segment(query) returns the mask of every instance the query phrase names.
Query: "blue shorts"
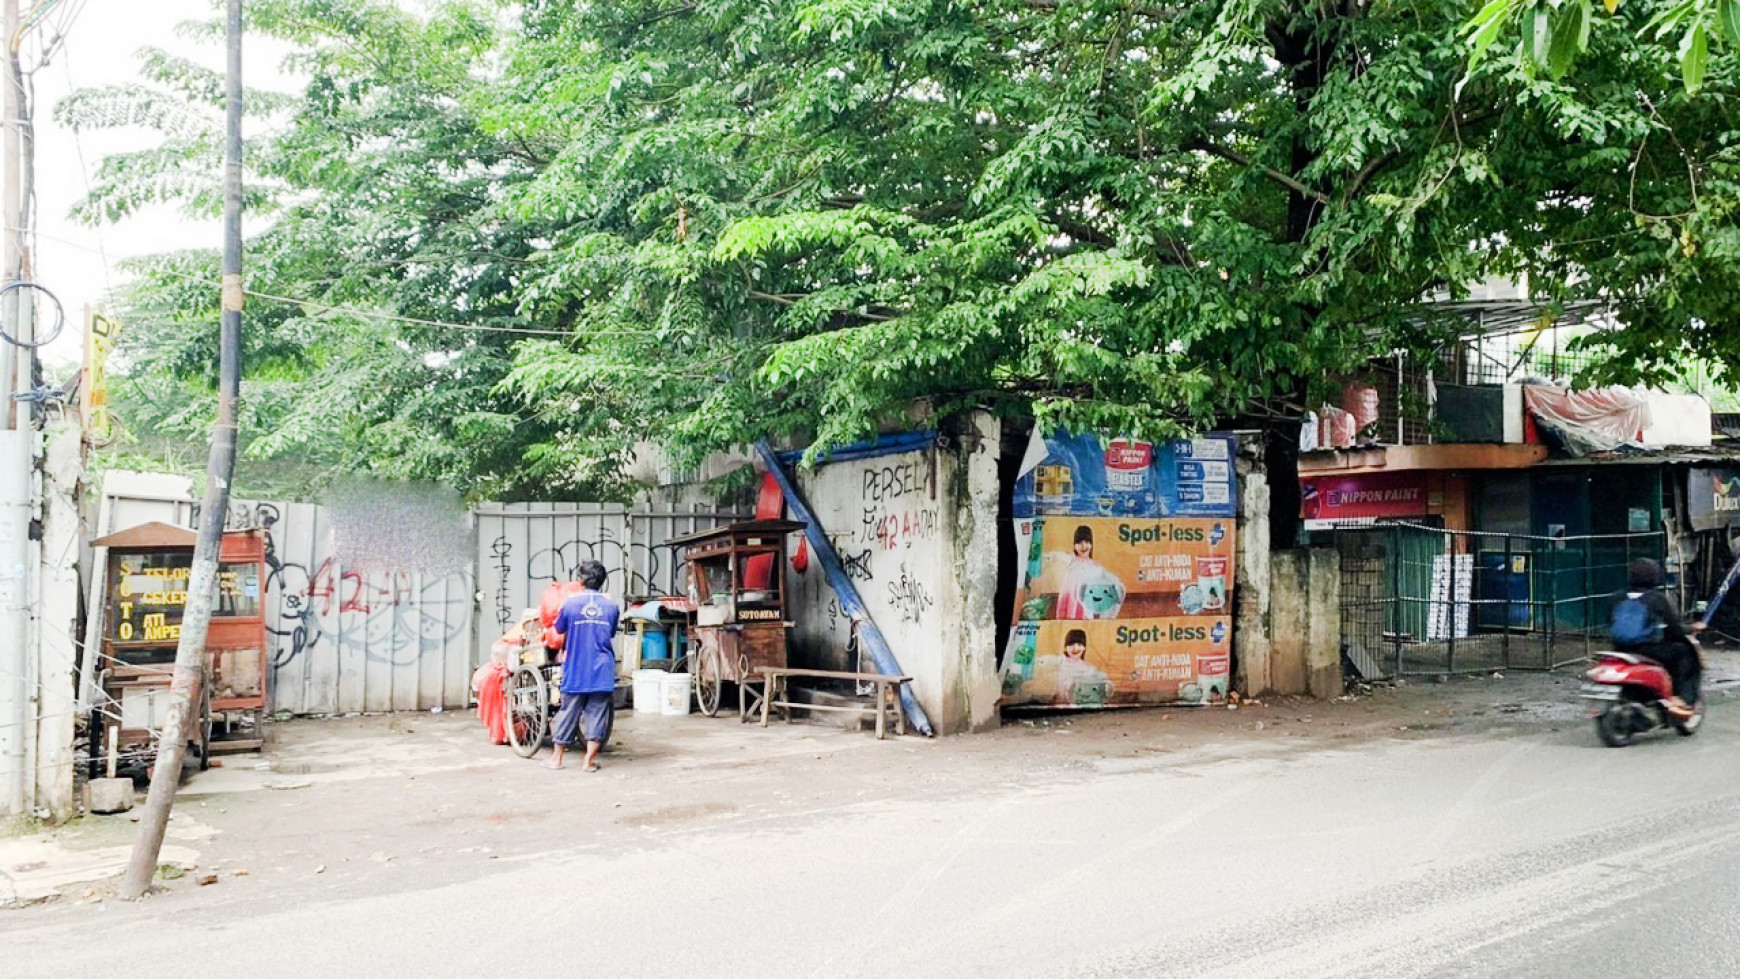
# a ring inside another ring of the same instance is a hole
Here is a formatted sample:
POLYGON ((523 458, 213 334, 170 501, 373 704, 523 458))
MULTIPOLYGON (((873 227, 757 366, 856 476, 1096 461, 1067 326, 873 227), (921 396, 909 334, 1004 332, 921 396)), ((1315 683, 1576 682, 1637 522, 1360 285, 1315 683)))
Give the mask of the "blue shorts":
POLYGON ((563 701, 555 719, 553 737, 555 743, 566 748, 574 744, 578 732, 588 741, 603 742, 608 738, 613 720, 613 692, 599 692, 595 693, 563 694, 563 701))

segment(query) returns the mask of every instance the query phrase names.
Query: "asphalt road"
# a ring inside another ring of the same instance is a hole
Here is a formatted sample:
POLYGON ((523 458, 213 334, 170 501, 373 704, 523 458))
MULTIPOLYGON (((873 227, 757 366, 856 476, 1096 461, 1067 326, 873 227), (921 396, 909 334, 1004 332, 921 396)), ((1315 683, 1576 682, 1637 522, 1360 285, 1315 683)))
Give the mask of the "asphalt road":
MULTIPOLYGON (((224 901, 166 898, 51 914, 0 914, 0 976, 250 977, 539 975, 825 977, 912 975, 959 977, 1586 977, 1600 975, 1740 976, 1740 698, 1722 696, 1697 738, 1658 737, 1627 749, 1604 749, 1571 704, 1532 723, 1458 729, 1437 737, 1286 744, 1199 759, 1103 758, 991 782, 960 776, 915 794, 783 811, 722 825, 681 822, 601 839, 581 825, 574 844, 482 863, 434 862, 367 877, 226 894, 224 901)), ((902 760, 918 783, 938 756, 921 752, 902 760)))

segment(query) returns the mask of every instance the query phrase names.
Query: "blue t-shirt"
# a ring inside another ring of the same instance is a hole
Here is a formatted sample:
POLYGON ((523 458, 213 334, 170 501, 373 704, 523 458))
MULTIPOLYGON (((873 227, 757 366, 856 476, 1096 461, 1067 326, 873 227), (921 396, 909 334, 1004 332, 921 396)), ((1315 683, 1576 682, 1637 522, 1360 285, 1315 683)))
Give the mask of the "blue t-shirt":
POLYGON ((615 687, 615 660, 612 639, 618 627, 620 608, 607 594, 588 590, 572 595, 564 601, 553 628, 565 636, 562 693, 571 694, 612 692, 615 687))

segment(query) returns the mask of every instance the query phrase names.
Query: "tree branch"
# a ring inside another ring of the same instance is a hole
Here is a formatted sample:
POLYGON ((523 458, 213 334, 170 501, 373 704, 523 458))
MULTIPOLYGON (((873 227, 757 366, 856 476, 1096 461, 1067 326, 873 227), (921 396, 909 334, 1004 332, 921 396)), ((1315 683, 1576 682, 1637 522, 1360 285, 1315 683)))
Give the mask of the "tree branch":
POLYGON ((1222 158, 1237 165, 1254 169, 1302 196, 1326 204, 1332 203, 1331 199, 1324 193, 1308 186, 1293 177, 1271 167, 1257 166, 1246 157, 1230 149, 1206 141, 1193 144, 1186 148, 1209 153, 1222 158))
MULTIPOLYGON (((1182 14, 1180 10, 1147 6, 1127 8, 1130 14, 1152 20, 1167 22, 1177 19, 1182 14)), ((1034 10, 1048 12, 1057 12, 1062 6, 1059 0, 1026 0, 1026 6, 1034 10)))

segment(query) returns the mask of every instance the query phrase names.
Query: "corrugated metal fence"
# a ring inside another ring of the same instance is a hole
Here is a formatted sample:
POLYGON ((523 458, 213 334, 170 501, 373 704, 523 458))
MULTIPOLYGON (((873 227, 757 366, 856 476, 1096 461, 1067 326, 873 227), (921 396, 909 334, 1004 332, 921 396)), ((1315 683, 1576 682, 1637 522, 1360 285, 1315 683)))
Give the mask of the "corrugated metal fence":
POLYGON ((683 594, 686 586, 675 552, 665 544, 673 538, 748 517, 742 514, 722 514, 700 506, 686 511, 643 511, 612 504, 563 504, 483 504, 477 508, 479 590, 483 595, 483 610, 478 623, 478 648, 482 649, 515 622, 522 610, 535 605, 547 584, 571 579, 582 560, 597 559, 610 571, 605 590, 620 601, 660 594, 683 594))
MULTIPOLYGON (((606 590, 619 599, 683 591, 682 571, 665 541, 742 517, 699 508, 684 512, 637 511, 614 504, 483 504, 467 517, 476 532, 475 563, 461 569, 423 573, 375 570, 342 562, 327 509, 312 504, 236 501, 226 516, 226 527, 265 527, 269 542, 266 604, 273 709, 303 715, 466 707, 469 702, 469 678, 483 651, 554 580, 568 580, 581 560, 596 558, 612 570, 606 590)), ((196 526, 198 505, 172 495, 132 497, 123 492, 104 495, 96 537, 152 520, 196 526)), ((94 581, 103 581, 102 554, 92 564, 94 581)), ((101 636, 101 623, 92 622, 86 636, 101 636)), ((93 614, 100 614, 101 601, 92 601, 93 614)))

